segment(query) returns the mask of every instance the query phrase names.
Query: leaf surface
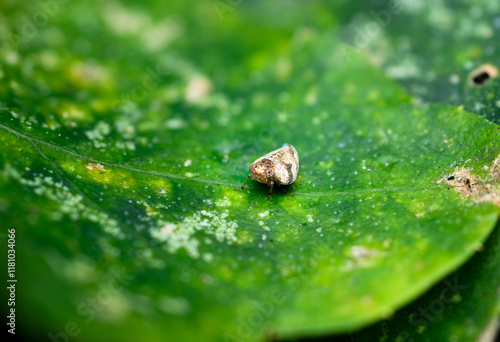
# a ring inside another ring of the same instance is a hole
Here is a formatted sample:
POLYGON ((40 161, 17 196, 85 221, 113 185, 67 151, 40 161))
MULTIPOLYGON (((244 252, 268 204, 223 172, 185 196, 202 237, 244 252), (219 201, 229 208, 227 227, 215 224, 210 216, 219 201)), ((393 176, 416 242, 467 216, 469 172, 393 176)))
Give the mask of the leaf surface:
MULTIPOLYGON (((267 21, 257 30, 249 19, 235 13, 223 30, 214 17, 205 25, 219 28, 213 32, 197 23, 197 12, 175 4, 169 9, 186 17, 171 16, 185 34, 199 34, 199 41, 176 39, 159 47, 147 40, 149 30, 172 28, 150 13, 156 7, 94 3, 67 5, 64 15, 53 20, 61 39, 53 39, 54 27, 41 28, 37 38, 16 52, 5 46, 3 61, 5 82, 0 86, 5 104, 0 116, 2 221, 17 230, 19 278, 26 286, 20 294, 19 307, 38 319, 33 332, 49 334, 66 330, 67 322, 76 322, 81 339, 136 341, 148 330, 148 340, 195 340, 201 331, 206 341, 262 340, 264 336, 293 337, 347 331, 387 317, 465 262, 481 245, 496 224, 499 208, 489 203, 477 204, 439 182, 460 167, 469 168, 484 181, 492 177, 486 169, 500 153, 498 126, 458 108, 445 105, 417 105, 397 83, 388 79, 358 54, 347 57, 337 31, 320 32, 306 26, 291 33, 285 24, 280 30, 267 21), (233 190, 242 184, 252 160, 287 143, 297 147, 301 167, 294 198, 276 190, 270 203, 266 186, 250 182, 245 191, 233 190), (110 12, 136 24, 127 30, 114 26, 110 12), (239 39, 241 34, 261 32, 258 42, 239 39), (84 48, 94 35, 101 37, 100 43, 84 48), (199 59, 199 48, 210 45, 207 55, 199 59), (82 43, 63 50, 70 40, 82 43), (97 17, 91 15, 94 8, 103 9, 97 17)), ((10 20, 14 30, 23 30, 10 20)))

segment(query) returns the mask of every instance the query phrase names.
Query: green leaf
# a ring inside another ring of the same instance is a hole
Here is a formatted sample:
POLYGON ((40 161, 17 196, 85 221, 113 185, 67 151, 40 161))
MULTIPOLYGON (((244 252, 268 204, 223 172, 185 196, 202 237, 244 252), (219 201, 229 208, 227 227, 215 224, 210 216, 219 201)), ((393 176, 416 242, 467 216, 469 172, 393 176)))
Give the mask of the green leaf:
POLYGON ((470 73, 485 64, 493 64, 496 68, 500 68, 500 43, 498 39, 500 28, 500 4, 496 1, 485 1, 480 4, 473 1, 466 0, 456 3, 443 1, 414 3, 402 1, 392 1, 401 5, 397 12, 390 11, 390 2, 368 3, 356 6, 354 14, 345 17, 349 19, 343 29, 346 44, 352 44, 354 49, 359 49, 370 53, 388 75, 397 80, 415 97, 427 102, 436 102, 462 106, 467 110, 484 117, 498 124, 500 120, 499 112, 500 106, 498 95, 500 87, 500 80, 498 76, 481 87, 471 86, 468 81, 470 73), (370 32, 369 22, 377 19, 379 31, 366 45, 360 37, 370 32), (354 26, 362 31, 352 30, 354 26))
MULTIPOLYGON (((500 28, 499 13, 499 3, 495 1, 487 1, 480 4, 472 1, 462 1, 453 4, 440 1, 432 3, 385 2, 357 4, 349 8, 340 4, 346 20, 342 30, 346 44, 351 44, 354 50, 359 49, 370 54, 385 73, 402 84, 412 95, 421 101, 430 101, 460 106, 499 124, 498 111, 500 107, 498 93, 500 82, 497 76, 483 86, 471 86, 468 79, 474 70, 488 63, 495 68, 500 67, 498 33, 500 28), (374 18, 380 24, 374 38, 367 41, 359 38, 364 34, 370 34, 374 18), (390 7, 394 4, 401 4, 396 12, 390 7)), ((499 314, 490 310, 490 317, 474 327, 467 323, 469 333, 467 338, 472 341, 478 339, 472 333, 482 329, 487 320, 494 321, 499 319, 499 314)), ((470 316, 484 317, 483 305, 466 306, 470 316)), ((490 288, 489 283, 476 282, 477 287, 490 288)), ((443 322, 443 335, 448 335, 447 322, 443 322)), ((437 332, 433 330, 431 334, 423 334, 428 338, 437 332)))
MULTIPOLYGON (((322 32, 305 26, 292 33, 286 22, 276 24, 261 14, 262 27, 255 31, 254 14, 235 13, 222 24, 214 13, 200 24, 199 15, 214 10, 209 4, 172 4, 167 6, 88 3, 66 5, 51 27, 39 28, 38 35, 16 52, 4 42, 2 96, 5 106, 0 114, 1 218, 7 227, 16 229, 19 288, 18 309, 36 322, 31 331, 51 337, 62 334, 95 341, 144 339, 145 330, 149 341, 196 341, 202 330, 205 341, 261 340, 265 336, 292 337, 349 331, 387 317, 449 274, 473 255, 495 226, 499 210, 495 205, 465 199, 441 181, 465 166, 483 181, 496 181, 497 175, 487 170, 500 153, 498 126, 461 109, 445 105, 417 105, 399 85, 371 66, 360 54, 347 51, 336 30, 322 32), (242 184, 252 160, 289 142, 299 151, 301 169, 294 198, 276 190, 270 203, 266 186, 251 182, 244 192, 233 189, 242 184), (174 35, 173 42, 147 39, 165 30, 174 35), (167 21, 156 18, 162 10, 170 14, 167 21), (183 34, 200 39, 179 39, 183 34), (208 54, 200 59, 200 47, 208 54)), ((2 31, 23 33, 23 23, 9 19, 2 31)), ((18 318, 23 331, 28 325, 18 318)))
POLYGON ((423 296, 410 305, 397 312, 390 320, 381 322, 373 326, 351 335, 337 338, 338 340, 361 341, 385 340, 390 341, 425 341, 434 340, 447 341, 451 340, 464 341, 493 341, 498 327, 498 316, 500 312, 500 297, 498 292, 500 263, 498 256, 500 248, 500 230, 496 229, 487 241, 482 251, 476 255, 457 271, 448 276, 445 280, 436 285, 423 296))

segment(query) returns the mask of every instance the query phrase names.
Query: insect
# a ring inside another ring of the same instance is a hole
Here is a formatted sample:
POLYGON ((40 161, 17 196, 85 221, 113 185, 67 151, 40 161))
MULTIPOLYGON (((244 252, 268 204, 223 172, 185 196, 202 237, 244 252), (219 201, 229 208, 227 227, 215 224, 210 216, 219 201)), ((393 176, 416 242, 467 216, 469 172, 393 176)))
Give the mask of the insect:
MULTIPOLYGON (((249 177, 256 181, 270 186, 269 193, 269 197, 272 203, 273 200, 271 195, 274 185, 291 185, 297 178, 299 167, 299 158, 296 149, 290 144, 269 153, 258 159, 251 164, 249 168, 250 173, 246 178, 241 188, 235 188, 235 190, 243 190, 245 187, 249 177)), ((290 195, 294 195, 287 192, 290 195)))

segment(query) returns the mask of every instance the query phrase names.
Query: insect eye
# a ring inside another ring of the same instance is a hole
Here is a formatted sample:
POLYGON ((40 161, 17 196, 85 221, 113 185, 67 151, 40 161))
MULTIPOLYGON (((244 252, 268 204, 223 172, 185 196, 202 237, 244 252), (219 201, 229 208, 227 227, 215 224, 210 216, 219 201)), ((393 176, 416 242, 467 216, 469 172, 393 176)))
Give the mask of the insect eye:
POLYGON ((266 172, 266 174, 271 174, 272 172, 272 170, 271 169, 267 169, 266 172))

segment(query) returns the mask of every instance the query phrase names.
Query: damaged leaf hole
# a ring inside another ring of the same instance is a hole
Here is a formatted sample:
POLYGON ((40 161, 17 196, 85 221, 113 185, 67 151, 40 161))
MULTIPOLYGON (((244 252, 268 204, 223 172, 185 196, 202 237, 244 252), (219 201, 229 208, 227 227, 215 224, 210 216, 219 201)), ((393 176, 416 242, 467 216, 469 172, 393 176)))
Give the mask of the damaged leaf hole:
POLYGON ((484 168, 490 172, 488 179, 482 179, 472 174, 470 169, 463 167, 455 170, 455 172, 451 175, 437 181, 438 185, 444 183, 453 188, 464 197, 470 197, 477 203, 481 203, 490 202, 500 207, 500 192, 498 187, 496 184, 500 177, 500 156, 492 162, 492 166, 484 168))
POLYGON ((494 78, 498 77, 498 68, 491 64, 484 64, 471 72, 469 75, 468 82, 470 86, 475 87, 481 87, 485 85, 494 78))

